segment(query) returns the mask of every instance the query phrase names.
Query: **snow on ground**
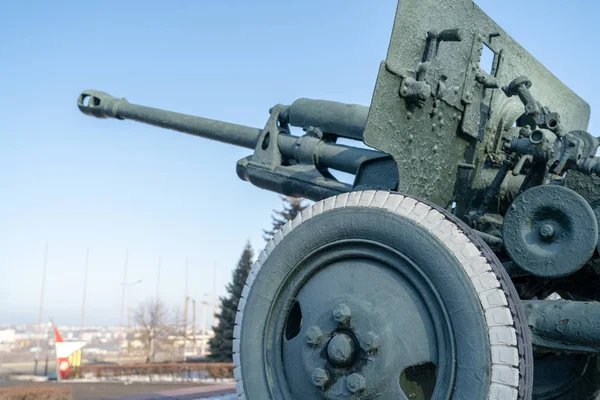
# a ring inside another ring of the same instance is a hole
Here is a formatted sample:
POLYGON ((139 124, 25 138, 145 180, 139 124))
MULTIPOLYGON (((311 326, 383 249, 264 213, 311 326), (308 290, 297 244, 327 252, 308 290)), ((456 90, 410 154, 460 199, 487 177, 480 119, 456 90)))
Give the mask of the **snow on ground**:
POLYGON ((112 382, 123 382, 128 383, 139 382, 178 383, 193 383, 216 384, 231 383, 235 382, 234 379, 195 378, 184 378, 180 376, 162 375, 130 375, 128 376, 104 377, 85 378, 75 379, 70 379, 69 382, 78 383, 112 382))

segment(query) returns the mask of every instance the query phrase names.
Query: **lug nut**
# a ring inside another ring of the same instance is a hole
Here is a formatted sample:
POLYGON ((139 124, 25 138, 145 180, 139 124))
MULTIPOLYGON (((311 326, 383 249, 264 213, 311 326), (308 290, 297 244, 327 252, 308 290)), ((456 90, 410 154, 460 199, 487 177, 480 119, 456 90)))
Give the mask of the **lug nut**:
POLYGON ((316 386, 320 388, 324 388, 327 384, 329 381, 329 375, 327 371, 322 368, 317 368, 315 369, 314 369, 311 376, 312 378, 312 383, 316 386))
POLYGON ((322 343, 323 339, 323 336, 321 331, 319 327, 317 326, 311 326, 307 331, 305 336, 306 340, 307 343, 312 346, 316 346, 322 343))
POLYGON ((372 353, 376 351, 379 347, 378 338, 373 332, 369 331, 364 336, 360 338, 360 345, 362 349, 368 353, 372 353))
POLYGON ((335 321, 341 324, 347 324, 350 319, 351 315, 351 312, 348 306, 344 304, 339 304, 333 312, 333 317, 335 321))
POLYGON ((348 390, 352 393, 356 393, 365 389, 366 385, 366 380, 364 376, 360 374, 356 373, 354 373, 347 377, 347 386, 348 390))

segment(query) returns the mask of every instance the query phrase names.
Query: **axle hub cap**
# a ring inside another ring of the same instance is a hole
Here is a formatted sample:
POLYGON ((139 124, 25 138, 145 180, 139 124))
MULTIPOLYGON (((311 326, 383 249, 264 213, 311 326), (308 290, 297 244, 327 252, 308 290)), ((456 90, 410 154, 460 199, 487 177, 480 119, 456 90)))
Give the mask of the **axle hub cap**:
POLYGON ((345 333, 341 333, 334 336, 328 343, 327 350, 329 360, 334 366, 343 367, 350 365, 356 353, 356 346, 353 338, 345 333))

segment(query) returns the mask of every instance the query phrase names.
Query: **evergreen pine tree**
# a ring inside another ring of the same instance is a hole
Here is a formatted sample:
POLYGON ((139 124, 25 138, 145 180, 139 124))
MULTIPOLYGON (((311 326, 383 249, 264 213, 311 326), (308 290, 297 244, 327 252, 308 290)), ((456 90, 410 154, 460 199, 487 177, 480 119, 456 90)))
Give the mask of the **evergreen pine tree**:
POLYGON ((213 327, 214 333, 214 337, 209 340, 209 344, 211 351, 209 358, 215 361, 224 362, 232 362, 233 333, 238 304, 247 278, 253 263, 254 251, 248 241, 243 251, 237 266, 233 273, 232 282, 227 285, 226 289, 229 295, 225 297, 220 298, 221 303, 220 312, 215 315, 218 320, 218 325, 213 327))
POLYGON ((283 202, 283 211, 273 210, 272 221, 273 226, 271 230, 263 230, 264 233, 263 238, 268 241, 289 221, 294 219, 301 211, 305 209, 307 205, 305 204, 303 199, 287 196, 282 196, 281 198, 283 202))

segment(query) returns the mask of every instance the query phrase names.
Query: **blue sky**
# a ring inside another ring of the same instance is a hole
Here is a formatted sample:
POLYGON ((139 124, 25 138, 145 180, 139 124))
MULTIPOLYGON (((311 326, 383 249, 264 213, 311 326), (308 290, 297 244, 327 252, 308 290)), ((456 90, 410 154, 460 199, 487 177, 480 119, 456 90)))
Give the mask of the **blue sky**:
MULTIPOLYGON (((0 9, 0 89, 0 323, 35 323, 39 306, 44 245, 48 240, 49 252, 44 314, 62 324, 78 324, 80 320, 85 251, 91 249, 86 319, 89 324, 118 324, 125 251, 129 251, 129 280, 143 279, 130 293, 130 307, 155 294, 158 257, 163 257, 159 296, 172 306, 183 306, 185 259, 189 258, 189 294, 199 300, 205 292, 212 296, 212 267, 216 263, 218 291, 221 295, 247 239, 258 252, 263 245, 262 228, 269 228, 271 210, 280 207, 279 196, 238 180, 234 164, 249 151, 131 122, 93 119, 82 115, 76 107, 76 98, 83 89, 99 89, 133 102, 262 128, 270 107, 277 103, 288 104, 300 96, 369 105, 379 64, 385 57, 396 5, 396 0, 360 1, 175 1, 110 1, 5 2, 0 9)), ((587 1, 506 1, 480 0, 478 5, 595 109, 599 102, 600 84, 595 71, 598 60, 594 38, 600 33, 597 20, 600 5, 587 1)), ((592 110, 591 133, 598 123, 592 110)))

